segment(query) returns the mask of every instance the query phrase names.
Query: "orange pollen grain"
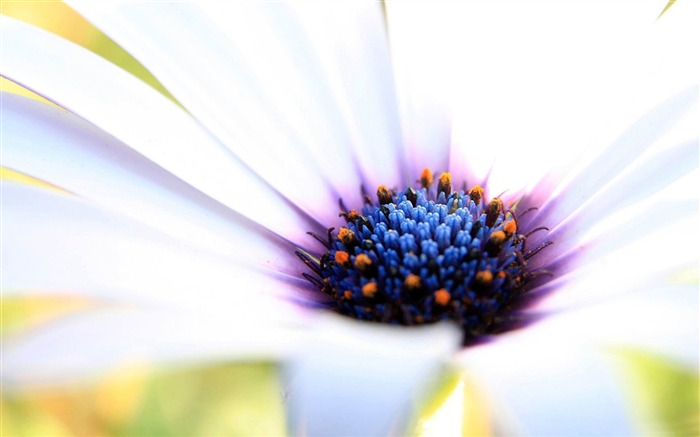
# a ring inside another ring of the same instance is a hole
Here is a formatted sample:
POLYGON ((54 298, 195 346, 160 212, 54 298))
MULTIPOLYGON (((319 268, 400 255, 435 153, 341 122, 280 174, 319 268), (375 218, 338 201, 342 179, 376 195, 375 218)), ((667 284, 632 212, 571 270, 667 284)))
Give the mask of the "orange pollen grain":
POLYGON ((356 258, 354 264, 357 270, 362 271, 366 270, 368 268, 372 265, 372 262, 370 258, 365 254, 359 254, 356 258))
POLYGON ((345 265, 349 263, 350 259, 350 257, 348 253, 344 251, 336 251, 335 256, 335 262, 340 265, 345 265))
POLYGON ((353 222, 359 219, 360 215, 357 211, 353 210, 352 209, 349 213, 348 211, 347 218, 348 222, 353 222))
POLYGON ((343 244, 348 245, 352 244, 354 241, 354 236, 355 236, 354 232, 347 228, 342 227, 339 232, 338 234, 338 238, 343 244))
POLYGON ((426 189, 432 185, 433 181, 434 181, 432 171, 428 168, 424 168, 421 174, 420 179, 421 186, 426 189))
POLYGON ((350 300, 352 297, 352 292, 349 290, 345 290, 343 296, 346 300, 350 300))
POLYGON ((377 189, 377 196, 380 204, 384 205, 392 202, 392 196, 390 191, 386 185, 380 185, 377 189))
POLYGON ((509 237, 516 233, 517 227, 517 226, 514 220, 509 220, 511 221, 506 222, 503 228, 503 230, 505 233, 507 237, 509 237))
POLYGON ((506 239, 506 233, 502 231, 495 231, 490 235, 489 240, 491 243, 495 244, 499 244, 503 243, 506 239))
POLYGON ((364 297, 369 298, 374 298, 378 290, 377 285, 375 282, 369 282, 363 286, 362 289, 362 293, 364 297))
POLYGON ((506 273, 503 271, 499 271, 497 274, 497 278, 498 278, 502 279, 506 277, 506 273))
POLYGON ((434 295, 435 301, 438 305, 445 306, 450 302, 451 296, 449 292, 445 289, 444 288, 436 291, 435 291, 434 295))
POLYGON ((452 191, 452 186, 451 173, 445 172, 440 175, 438 182, 438 188, 437 192, 439 193, 444 192, 446 196, 450 195, 452 191))
POLYGON ((493 273, 487 270, 483 270, 485 271, 478 271, 475 278, 478 283, 485 285, 490 285, 493 280, 493 273))
POLYGON ((421 287, 421 283, 420 276, 414 274, 411 274, 407 275, 404 281, 404 285, 409 289, 414 289, 412 290, 418 289, 421 287))
POLYGON ((484 192, 483 188, 477 185, 471 189, 469 195, 471 199, 476 205, 480 204, 481 200, 483 196, 484 192))
POLYGON ((497 198, 493 198, 490 202, 487 208, 489 212, 500 213, 503 209, 503 203, 501 199, 497 198))

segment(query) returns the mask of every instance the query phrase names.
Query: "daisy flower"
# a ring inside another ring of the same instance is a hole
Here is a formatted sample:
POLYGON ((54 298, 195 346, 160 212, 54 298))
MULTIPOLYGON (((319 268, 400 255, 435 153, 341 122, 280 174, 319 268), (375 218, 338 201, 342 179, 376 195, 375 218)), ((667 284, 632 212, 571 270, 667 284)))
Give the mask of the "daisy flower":
POLYGON ((698 133, 692 117, 697 98, 696 67, 690 48, 694 2, 683 2, 655 21, 664 2, 526 2, 400 3, 352 2, 68 2, 71 6, 135 57, 172 93, 177 103, 110 63, 56 36, 3 16, 3 76, 54 102, 53 106, 13 95, 2 96, 2 167, 33 180, 34 185, 3 180, 3 294, 79 296, 92 302, 86 310, 13 336, 3 346, 3 383, 6 389, 74 382, 129 360, 175 363, 264 358, 284 363, 290 429, 293 433, 371 435, 403 432, 412 397, 426 389, 446 366, 463 371, 484 396, 499 432, 539 435, 628 435, 635 431, 616 357, 628 349, 658 354, 697 369, 697 284, 671 280, 671 272, 696 268, 698 133))

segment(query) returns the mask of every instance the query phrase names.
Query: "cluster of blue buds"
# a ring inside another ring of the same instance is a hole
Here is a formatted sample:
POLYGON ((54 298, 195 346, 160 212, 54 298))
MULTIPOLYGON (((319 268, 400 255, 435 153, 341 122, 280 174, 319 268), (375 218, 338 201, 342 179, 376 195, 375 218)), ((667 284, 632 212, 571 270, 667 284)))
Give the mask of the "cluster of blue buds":
POLYGON ((454 192, 450 173, 442 173, 435 185, 431 170, 425 168, 419 181, 420 187, 396 191, 383 185, 378 188, 376 202, 366 195, 362 213, 352 210, 340 212, 347 224, 335 234, 329 229, 327 242, 320 238, 328 250, 318 260, 302 252, 296 253, 315 273, 303 275, 334 301, 336 312, 361 320, 407 325, 417 325, 451 319, 463 328, 465 345, 486 336, 506 330, 529 276, 524 252, 525 236, 518 234, 518 224, 513 210, 506 209, 498 197, 486 203, 483 190, 480 186, 454 192))

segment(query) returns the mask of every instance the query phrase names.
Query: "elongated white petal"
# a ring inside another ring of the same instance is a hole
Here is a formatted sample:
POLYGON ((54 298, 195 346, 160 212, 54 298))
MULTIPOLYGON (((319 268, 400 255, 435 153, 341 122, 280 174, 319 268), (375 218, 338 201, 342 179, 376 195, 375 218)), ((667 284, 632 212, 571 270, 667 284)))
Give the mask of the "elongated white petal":
MULTIPOLYGON (((465 167, 475 168, 481 178, 492 169, 490 183, 496 194, 504 190, 514 190, 536 180, 556 163, 574 159, 587 148, 600 130, 640 89, 676 45, 689 48, 693 25, 667 26, 653 24, 664 2, 644 1, 636 3, 634 9, 622 1, 602 5, 595 2, 519 2, 495 1, 491 2, 455 2, 405 7, 416 9, 418 17, 414 21, 419 26, 422 14, 442 28, 435 31, 428 28, 414 34, 414 40, 437 38, 435 51, 453 57, 450 67, 458 72, 442 75, 441 81, 454 80, 452 94, 458 104, 454 111, 453 153, 450 162, 451 169, 457 174, 465 167)), ((434 80, 423 85, 427 88, 442 89, 445 85, 434 80)))
POLYGON ((4 41, 2 74, 52 100, 89 121, 189 184, 227 206, 276 232, 289 238, 302 236, 305 231, 316 226, 312 220, 248 169, 183 110, 145 84, 94 54, 52 35, 3 16, 1 20, 4 41))
POLYGON ((76 198, 5 181, 3 188, 3 287, 5 293, 24 293, 38 290, 57 293, 76 293, 90 297, 224 313, 234 312, 241 317, 293 317, 297 314, 290 305, 285 305, 273 295, 290 297, 299 278, 262 271, 239 259, 234 263, 219 255, 192 247, 126 218, 95 207, 76 198))
POLYGON ((699 319, 700 304, 696 286, 691 284, 673 284, 665 278, 657 283, 647 283, 646 287, 641 287, 590 305, 580 305, 576 308, 556 316, 545 322, 541 329, 555 330, 563 336, 570 336, 580 342, 592 342, 612 348, 630 348, 642 350, 696 367, 700 364, 698 352, 699 336, 697 326, 699 319))
MULTIPOLYGON (((433 11, 444 6, 417 2, 387 2, 385 5, 387 13, 387 24, 401 117, 403 134, 409 166, 409 177, 417 178, 423 168, 430 168, 434 171, 447 171, 449 167, 451 136, 451 107, 456 85, 460 79, 458 68, 462 55, 455 52, 450 44, 452 36, 442 14, 437 14, 433 11)), ((464 171, 454 175, 464 177, 464 171)))
POLYGON ((405 432, 401 427, 405 423, 413 403, 435 380, 439 371, 444 369, 445 361, 459 346, 461 335, 454 325, 446 324, 411 329, 363 323, 330 315, 318 319, 306 341, 286 365, 285 372, 288 383, 288 398, 292 433, 303 435, 396 435, 405 432))
MULTIPOLYGON (((609 220, 618 212, 638 202, 644 203, 647 207, 655 205, 651 197, 698 167, 698 143, 696 139, 662 151, 647 158, 612 181, 589 201, 576 210, 568 219, 550 228, 550 232, 541 233, 528 241, 529 246, 535 247, 544 240, 554 241, 554 245, 547 249, 546 255, 535 258, 529 267, 535 269, 553 262, 561 255, 574 250, 587 243, 586 232, 594 228, 601 222, 601 218, 605 217, 609 220)), ((646 237, 645 233, 640 232, 648 221, 654 219, 647 214, 629 217, 627 224, 627 232, 635 234, 637 238, 646 237)), ((669 220, 655 220, 654 229, 670 228, 674 218, 669 216, 669 220)), ((561 203, 569 203, 565 197, 561 203)), ((554 220, 552 216, 544 218, 554 220)))
POLYGON ((582 207, 590 198, 599 192, 612 179, 629 166, 648 148, 673 126, 697 101, 697 86, 659 105, 629 128, 626 132, 605 150, 586 170, 582 171, 542 208, 533 219, 551 226, 555 226, 575 211, 582 207))
MULTIPOLYGON (((683 220, 673 220, 668 228, 662 227, 638 239, 630 239, 617 247, 600 249, 593 245, 589 254, 586 247, 582 248, 583 253, 582 258, 576 261, 578 265, 575 270, 549 285, 557 288, 534 308, 539 311, 550 312, 574 309, 587 304, 600 302, 622 294, 648 289, 669 280, 673 272, 679 269, 690 268, 698 262, 691 249, 700 243, 694 229, 698 216, 696 203, 693 212, 683 220)), ((674 213, 675 209, 669 207, 669 213, 674 213)), ((624 225, 620 232, 626 231, 624 225)))
POLYGON ((529 435, 586 436, 633 435, 633 430, 629 418, 621 380, 614 366, 614 357, 592 345, 581 345, 578 339, 567 338, 556 333, 528 333, 505 335, 497 343, 466 349, 459 361, 493 402, 492 409, 499 420, 512 418, 513 422, 500 424, 507 434, 529 435))
POLYGON ((294 255, 294 246, 198 191, 131 149, 70 113, 23 97, 8 94, 3 96, 3 165, 26 174, 32 175, 115 212, 135 219, 154 228, 154 232, 161 232, 195 247, 237 260, 248 260, 278 271, 297 274, 300 266, 294 255))
POLYGON ((190 112, 259 174, 297 204, 308 210, 323 212, 319 205, 334 205, 340 193, 356 194, 361 169, 372 184, 379 173, 392 180, 397 180, 400 168, 396 158, 400 142, 388 60, 379 6, 370 2, 343 3, 330 6, 284 3, 229 3, 177 4, 105 2, 101 3, 75 1, 72 5, 143 63, 187 108, 190 112), (309 167, 317 169, 311 172, 301 170, 309 167))
POLYGON ((698 299, 696 287, 646 284, 635 291, 550 317, 520 331, 500 336, 494 343, 467 349, 461 354, 460 361, 479 383, 490 391, 496 407, 517 420, 511 432, 528 435, 632 435, 633 431, 621 375, 622 369, 617 361, 617 354, 630 348, 656 354, 693 366, 698 365, 698 299))
POLYGON ((246 359, 279 359, 295 344, 297 333, 292 327, 267 323, 264 319, 244 320, 234 317, 203 317, 201 313, 148 310, 120 307, 105 307, 56 321, 34 332, 24 333, 17 338, 3 339, 3 363, 2 382, 5 389, 25 388, 29 386, 56 385, 89 380, 111 370, 130 365, 185 364, 246 359))

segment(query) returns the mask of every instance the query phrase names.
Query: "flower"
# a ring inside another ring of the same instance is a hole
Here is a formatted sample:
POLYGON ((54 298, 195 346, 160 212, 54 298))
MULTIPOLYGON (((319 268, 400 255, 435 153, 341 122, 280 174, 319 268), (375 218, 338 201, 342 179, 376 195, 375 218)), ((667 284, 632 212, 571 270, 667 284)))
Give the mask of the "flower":
POLYGON ((5 226, 4 288, 17 292, 48 291, 132 304, 136 309, 105 305, 18 339, 5 353, 4 381, 15 383, 74 376, 134 355, 169 360, 262 356, 284 357, 293 346, 292 424, 295 430, 387 432, 414 386, 422 384, 456 338, 449 326, 399 332, 322 317, 306 306, 318 294, 304 279, 294 249, 314 247, 307 230, 320 234, 338 222, 337 200, 361 206, 360 185, 399 187, 426 167, 469 180, 489 179, 489 191, 514 190, 507 197, 542 207, 528 219, 551 228, 529 242, 556 241, 532 266, 556 271, 556 276, 529 293, 545 296, 528 310, 543 320, 452 356, 492 398, 501 420, 510 412, 525 433, 631 433, 620 384, 599 345, 636 345, 697 364, 696 333, 688 333, 687 323, 697 321, 695 289, 662 285, 660 274, 688 261, 686 235, 692 239, 697 206, 668 198, 685 187, 683 176, 697 173, 697 147, 682 128, 697 91, 671 92, 662 60, 687 61, 682 43, 687 27, 661 23, 649 30, 654 3, 633 8, 613 4, 605 14, 582 3, 543 9, 561 18, 549 21, 535 5, 466 5, 468 14, 441 13, 436 24, 419 4, 388 5, 390 51, 377 4, 141 4, 72 2, 75 8, 141 60, 180 102, 186 111, 104 61, 43 32, 5 20, 3 74, 57 103, 69 113, 7 95, 3 102, 3 166, 40 179, 72 195, 7 183, 3 187, 5 226), (593 134, 631 96, 635 106, 608 132, 593 134), (583 147, 609 145, 598 154, 588 150, 575 166, 561 161, 583 147), (599 34, 576 26, 585 12, 599 34), (659 75, 642 93, 647 68, 659 75), (456 104, 449 113, 442 109, 444 102, 456 104), (628 32, 618 35, 620 19, 628 32))

